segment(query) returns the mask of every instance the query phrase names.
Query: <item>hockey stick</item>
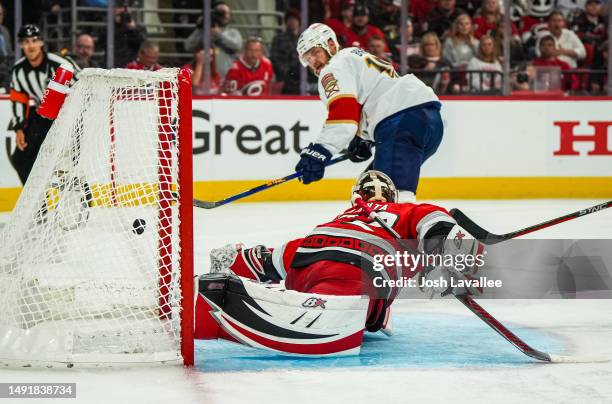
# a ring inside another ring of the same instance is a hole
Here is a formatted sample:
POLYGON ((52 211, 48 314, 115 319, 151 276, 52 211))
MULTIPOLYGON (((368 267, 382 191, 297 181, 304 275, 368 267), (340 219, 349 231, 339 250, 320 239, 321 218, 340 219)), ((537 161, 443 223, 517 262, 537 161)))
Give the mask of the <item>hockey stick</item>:
POLYGON ((504 234, 493 234, 479 226, 464 213, 458 209, 451 209, 450 214, 457 222, 461 226, 477 239, 485 244, 490 245, 495 244, 543 229, 577 218, 606 209, 612 207, 612 200, 604 203, 597 205, 571 213, 548 221, 531 226, 512 232, 504 234))
MULTIPOLYGON (((218 201, 204 201, 196 199, 193 199, 193 206, 205 209, 212 209, 246 197, 284 183, 302 176, 302 172, 296 172, 281 178, 275 179, 240 193, 218 201)), ((326 165, 326 167, 348 159, 350 157, 346 154, 341 154, 341 155, 329 161, 326 165)))
MULTIPOLYGON (((524 354, 535 359, 546 362, 555 363, 584 363, 607 362, 610 360, 606 358, 573 357, 557 355, 553 355, 534 349, 513 333, 496 319, 481 306, 468 294, 454 294, 452 295, 483 321, 503 337, 524 354)), ((392 228, 371 208, 361 199, 359 198, 354 202, 361 208, 384 229, 401 243, 401 236, 392 228)))

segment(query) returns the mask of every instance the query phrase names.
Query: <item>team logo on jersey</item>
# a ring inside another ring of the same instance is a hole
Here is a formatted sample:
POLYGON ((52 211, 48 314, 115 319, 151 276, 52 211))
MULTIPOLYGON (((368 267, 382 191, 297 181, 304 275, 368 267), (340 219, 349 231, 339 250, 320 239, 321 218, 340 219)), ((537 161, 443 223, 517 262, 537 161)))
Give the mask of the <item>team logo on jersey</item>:
POLYGON ((327 308, 325 306, 326 300, 319 298, 318 298, 313 297, 309 298, 305 301, 302 304, 303 307, 313 308, 320 307, 323 309, 327 308))
POLYGON ((325 92, 326 98, 330 98, 333 94, 340 92, 337 80, 332 73, 329 73, 322 77, 321 82, 323 88, 325 92))

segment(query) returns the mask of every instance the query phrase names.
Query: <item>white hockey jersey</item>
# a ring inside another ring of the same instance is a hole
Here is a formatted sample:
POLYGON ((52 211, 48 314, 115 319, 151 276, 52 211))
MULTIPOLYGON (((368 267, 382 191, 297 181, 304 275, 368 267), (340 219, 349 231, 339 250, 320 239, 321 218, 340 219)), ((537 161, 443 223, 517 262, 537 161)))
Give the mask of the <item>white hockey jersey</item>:
POLYGON ((374 130, 377 124, 385 118, 407 108, 438 100, 433 90, 412 74, 399 77, 391 64, 358 48, 346 48, 339 51, 320 72, 318 86, 320 98, 327 105, 328 115, 321 133, 316 141, 335 154, 346 148, 356 134, 367 140, 373 140, 374 130))

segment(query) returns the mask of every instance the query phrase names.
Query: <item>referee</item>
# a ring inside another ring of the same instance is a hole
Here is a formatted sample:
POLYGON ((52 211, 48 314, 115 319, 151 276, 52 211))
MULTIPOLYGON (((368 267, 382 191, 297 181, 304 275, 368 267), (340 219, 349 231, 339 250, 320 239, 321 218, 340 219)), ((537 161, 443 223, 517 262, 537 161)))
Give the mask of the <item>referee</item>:
MULTIPOLYGON (((16 141, 16 148, 11 158, 11 162, 23 185, 26 181, 35 161, 40 148, 53 121, 40 117, 37 112, 49 82, 53 77, 57 68, 63 63, 69 63, 65 59, 44 50, 44 43, 40 35, 40 29, 35 25, 29 24, 21 27, 18 33, 19 44, 25 56, 18 60, 14 65, 11 72, 10 95, 13 116, 8 128, 15 131, 16 141)), ((75 66, 75 71, 80 70, 75 66)))

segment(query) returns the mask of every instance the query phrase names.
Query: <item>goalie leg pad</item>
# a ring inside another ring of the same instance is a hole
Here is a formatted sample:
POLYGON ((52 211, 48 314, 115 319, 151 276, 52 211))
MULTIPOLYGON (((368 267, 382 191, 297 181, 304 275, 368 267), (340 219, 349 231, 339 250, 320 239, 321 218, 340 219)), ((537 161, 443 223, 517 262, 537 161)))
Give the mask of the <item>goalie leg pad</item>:
POLYGON ((285 289, 278 285, 266 285, 233 275, 223 274, 207 274, 199 277, 198 293, 196 307, 196 338, 213 334, 202 327, 211 327, 211 316, 222 331, 221 338, 225 332, 234 340, 248 346, 265 349, 284 354, 310 356, 345 355, 358 354, 360 350, 368 307, 369 299, 358 296, 337 296, 298 292, 285 289))

